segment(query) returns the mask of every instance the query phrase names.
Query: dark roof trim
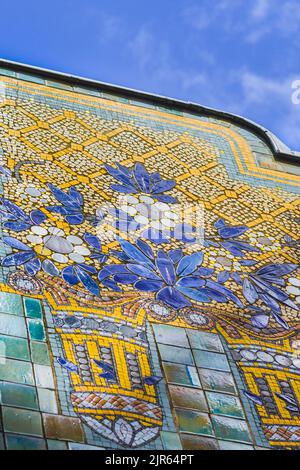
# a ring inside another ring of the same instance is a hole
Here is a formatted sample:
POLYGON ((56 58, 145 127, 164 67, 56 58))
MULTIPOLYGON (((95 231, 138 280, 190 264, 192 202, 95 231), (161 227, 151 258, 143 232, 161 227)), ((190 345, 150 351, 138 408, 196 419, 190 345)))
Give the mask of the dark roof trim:
POLYGON ((115 85, 74 75, 59 72, 47 69, 7 60, 0 58, 0 66, 18 72, 23 72, 38 75, 46 79, 58 80, 72 85, 85 86, 130 99, 136 99, 160 106, 175 109, 182 112, 208 116, 234 123, 251 131, 263 139, 271 149, 276 159, 280 161, 289 162, 295 164, 300 164, 300 152, 292 151, 271 132, 262 126, 252 121, 240 116, 226 112, 211 108, 202 106, 196 103, 174 99, 129 88, 115 85))

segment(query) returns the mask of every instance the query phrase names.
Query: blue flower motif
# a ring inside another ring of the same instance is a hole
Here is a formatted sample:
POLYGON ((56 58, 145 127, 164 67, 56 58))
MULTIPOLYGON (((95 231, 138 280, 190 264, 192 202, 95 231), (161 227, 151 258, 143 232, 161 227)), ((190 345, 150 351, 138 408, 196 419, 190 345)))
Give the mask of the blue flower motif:
POLYGON ((115 168, 107 164, 106 163, 105 167, 109 174, 121 183, 111 185, 111 188, 115 191, 127 194, 143 194, 150 195, 158 201, 169 203, 176 203, 177 199, 169 195, 165 195, 164 193, 169 191, 175 187, 176 183, 174 180, 163 180, 158 172, 150 173, 147 171, 143 164, 137 162, 132 170, 122 165, 117 163, 115 168))
POLYGON ((0 201, 1 205, 0 210, 0 214, 4 221, 3 226, 8 229, 12 230, 16 232, 20 232, 26 230, 30 228, 34 225, 39 225, 43 223, 48 217, 40 210, 35 210, 30 212, 29 216, 19 207, 6 198, 1 198, 0 201))
POLYGON ((41 261, 38 256, 32 248, 21 242, 15 238, 6 236, 8 237, 3 237, 4 243, 14 249, 18 250, 17 252, 8 255, 4 257, 1 263, 3 267, 17 266, 24 266, 25 272, 31 276, 35 276, 41 269, 48 274, 52 276, 56 276, 60 274, 58 270, 51 260, 45 259, 41 261))
POLYGON ((83 197, 79 191, 74 187, 70 187, 67 193, 50 183, 47 185, 51 191, 53 195, 62 205, 54 206, 49 206, 45 208, 51 212, 60 214, 64 216, 65 221, 71 225, 77 225, 82 224, 84 220, 83 207, 84 202, 83 197))
POLYGON ((150 245, 140 239, 136 241, 136 246, 126 240, 118 239, 123 251, 112 253, 126 263, 107 265, 99 272, 98 277, 104 286, 120 291, 119 285, 133 285, 136 290, 147 292, 154 292, 157 298, 175 309, 191 306, 191 301, 209 303, 214 300, 222 303, 232 300, 242 309, 243 304, 231 291, 216 281, 210 279, 214 272, 212 269, 201 267, 203 260, 203 252, 197 252, 186 256, 181 249, 170 250, 168 253, 160 248, 155 256, 150 245))

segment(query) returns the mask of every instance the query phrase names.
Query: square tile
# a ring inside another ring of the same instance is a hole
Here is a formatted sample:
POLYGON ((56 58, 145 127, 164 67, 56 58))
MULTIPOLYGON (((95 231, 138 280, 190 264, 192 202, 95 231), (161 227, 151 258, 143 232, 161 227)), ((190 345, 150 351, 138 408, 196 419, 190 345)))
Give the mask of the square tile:
POLYGON ((84 442, 84 436, 80 419, 76 418, 49 414, 44 414, 43 416, 45 432, 47 438, 58 440, 62 440, 80 442, 84 442))
POLYGON ((68 450, 67 445, 67 443, 63 441, 54 440, 50 439, 48 439, 47 442, 48 446, 48 450, 68 450))
POLYGON ((10 358, 17 359, 21 359, 26 361, 30 361, 29 347, 27 339, 10 336, 0 335, 0 356, 10 358))
POLYGON ((197 373, 197 369, 192 366, 187 366, 173 363, 163 362, 163 366, 167 381, 170 383, 188 385, 196 387, 200 387, 200 381, 197 373))
POLYGON ((8 407, 4 406, 2 410, 3 420, 3 425, 4 431, 8 432, 12 432, 22 434, 27 434, 37 436, 43 436, 42 422, 40 413, 34 411, 17 408, 8 407))
POLYGON ((48 347, 46 343, 30 341, 31 354, 32 362, 42 365, 49 365, 51 364, 48 350, 48 347))
POLYGON ((226 417, 218 416, 215 415, 211 417, 215 432, 216 436, 220 439, 224 440, 244 442, 251 443, 251 439, 249 434, 247 425, 245 421, 226 417))
POLYGON ((169 385, 169 392, 173 403, 175 407, 193 409, 204 412, 208 412, 208 408, 204 394, 204 392, 198 389, 185 387, 174 385, 169 385))
POLYGON ((153 324, 153 328, 156 340, 159 343, 170 345, 175 345, 181 347, 189 348, 189 344, 186 333, 185 329, 183 328, 160 324, 153 324))
POLYGON ((6 434, 6 439, 7 449, 10 450, 46 450, 46 444, 44 440, 43 439, 24 436, 20 436, 15 434, 6 434))
POLYGON ((56 396, 54 391, 43 388, 38 388, 38 394, 40 409, 42 412, 51 413, 57 414, 58 412, 56 396))
POLYGON ((158 344, 159 351, 162 359, 164 361, 171 362, 188 365, 194 365, 194 362, 192 354, 190 350, 188 349, 172 346, 160 344, 158 344))
POLYGON ((42 309, 40 300, 32 298, 26 298, 26 297, 22 300, 24 301, 25 315, 30 318, 42 319, 42 309))
POLYGON ((0 293, 0 312, 19 316, 23 316, 23 310, 21 298, 19 295, 11 293, 1 292, 0 293))
POLYGON ((237 397, 231 395, 227 395, 219 393, 211 392, 207 392, 206 395, 210 409, 212 414, 219 414, 239 418, 243 418, 244 416, 243 410, 239 400, 237 397))
POLYGON ((54 389, 54 381, 53 376, 52 369, 50 366, 46 366, 37 364, 34 364, 34 371, 36 383, 37 387, 54 389))
POLYGON ((198 367, 211 369, 225 371, 230 371, 230 367, 226 357, 224 354, 215 353, 202 350, 194 350, 194 356, 196 364, 198 367))
POLYGON ((246 444, 236 443, 238 442, 223 441, 219 441, 220 450, 226 450, 230 451, 231 450, 236 451, 243 450, 247 451, 248 450, 254 450, 254 447, 246 444))
POLYGON ((32 340, 41 341, 45 341, 46 338, 44 326, 42 321, 37 319, 28 319, 27 322, 30 338, 32 340))
POLYGON ((212 438, 204 437, 191 434, 187 434, 181 433, 180 436, 182 444, 182 448, 185 450, 219 450, 218 441, 212 438))
POLYGON ((173 432, 162 431, 160 434, 161 439, 163 444, 163 449, 168 450, 181 450, 182 448, 180 438, 178 434, 173 432))
POLYGON ((231 373, 207 369, 203 369, 199 368, 198 371, 203 388, 207 390, 224 392, 231 394, 237 394, 236 388, 234 382, 234 380, 231 373))
POLYGON ((175 409, 179 428, 181 432, 197 434, 208 435, 213 436, 213 429, 211 424, 210 419, 208 414, 200 413, 192 410, 180 409, 175 409))
POLYGON ((0 380, 9 381, 24 384, 30 385, 34 385, 33 371, 31 363, 27 363, 27 362, 10 359, 6 359, 4 364, 0 362, 0 380))
POLYGON ((24 318, 20 316, 17 316, 8 314, 0 313, 0 334, 12 336, 17 337, 27 338, 27 333, 26 324, 24 318))
POLYGON ((0 390, 1 404, 4 405, 26 408, 37 410, 39 409, 36 391, 35 387, 34 387, 6 382, 0 382, 0 390))
POLYGON ((205 332, 194 330, 187 330, 187 333, 191 347, 191 348, 205 350, 215 352, 223 353, 224 351, 223 347, 219 338, 217 334, 205 332))

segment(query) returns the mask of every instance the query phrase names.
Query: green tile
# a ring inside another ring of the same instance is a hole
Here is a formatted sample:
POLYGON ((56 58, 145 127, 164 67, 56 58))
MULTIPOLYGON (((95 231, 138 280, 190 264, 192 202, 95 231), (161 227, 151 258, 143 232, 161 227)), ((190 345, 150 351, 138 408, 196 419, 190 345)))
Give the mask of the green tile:
POLYGON ((213 436, 213 430, 208 414, 200 413, 192 410, 180 409, 176 409, 176 412, 178 423, 179 428, 181 432, 213 436))
POLYGON ((163 366, 167 381, 170 383, 186 385, 197 387, 200 387, 200 383, 196 368, 192 366, 188 366, 174 363, 163 362, 163 366))
POLYGON ((23 310, 21 297, 19 295, 10 293, 2 292, 0 292, 0 312, 2 313, 6 313, 21 316, 23 316, 23 310))
POLYGON ((187 333, 191 347, 194 349, 201 349, 210 351, 224 353, 223 347, 219 338, 217 334, 210 333, 193 330, 187 330, 187 333))
POLYGON ((174 345, 182 347, 189 348, 189 344, 186 333, 185 329, 177 327, 166 325, 154 324, 153 328, 155 336, 157 342, 170 345, 174 345))
POLYGON ((224 392, 226 393, 235 394, 237 393, 233 378, 231 373, 213 370, 207 369, 203 369, 199 368, 198 371, 203 388, 207 390, 224 392))
POLYGON ((244 415, 239 399, 236 397, 219 393, 211 392, 207 392, 206 395, 210 409, 212 414, 219 414, 243 419, 244 415))
POLYGON ((181 442, 178 434, 172 432, 162 431, 160 434, 161 439, 163 444, 163 448, 166 450, 181 450, 182 448, 181 442))
POLYGON ((6 359, 4 364, 0 363, 0 380, 7 381, 15 382, 21 384, 34 385, 34 382, 32 366, 31 364, 23 361, 19 361, 11 359, 6 359))
POLYGON ((0 313, 0 334, 1 334, 20 337, 27 338, 27 333, 26 324, 24 318, 21 317, 8 314, 0 313))
POLYGON ((35 319, 28 319, 27 322, 29 331, 30 339, 32 340, 41 341, 45 341, 46 338, 43 323, 41 320, 35 319))
POLYGON ((47 442, 49 451, 50 450, 67 450, 67 446, 66 442, 56 440, 48 439, 47 442))
POLYGON ((169 362, 173 362, 181 364, 190 365, 194 365, 193 357, 191 351, 188 349, 172 346, 161 344, 158 345, 159 350, 162 360, 169 362))
POLYGON ((185 434, 183 433, 179 436, 181 437, 182 447, 185 450, 219 450, 218 441, 215 439, 208 437, 201 436, 192 434, 185 434))
POLYGON ((1 404, 6 405, 20 407, 24 408, 39 409, 36 391, 35 387, 33 387, 17 384, 5 382, 0 382, 0 388, 1 404))
POLYGON ((27 339, 19 338, 10 336, 0 335, 0 356, 10 358, 17 359, 21 359, 26 361, 30 361, 30 357, 28 343, 27 339))
POLYGON ((57 414, 58 413, 56 397, 54 390, 49 390, 45 388, 38 388, 38 393, 40 408, 41 411, 44 412, 57 414))
POLYGON ((52 368, 49 366, 34 364, 34 370, 36 382, 37 387, 45 388, 54 389, 54 381, 53 377, 52 368))
POLYGON ((226 417, 218 416, 215 415, 211 417, 214 428, 216 435, 219 439, 233 441, 247 442, 251 443, 251 440, 249 434, 247 425, 245 421, 226 417))
POLYGON ((33 362, 37 364, 46 365, 50 365, 50 360, 49 355, 48 348, 47 344, 40 342, 35 342, 31 341, 30 343, 31 351, 31 357, 33 362))
POLYGON ((30 298, 24 298, 24 303, 25 313, 26 317, 42 319, 42 310, 41 303, 38 299, 30 298))
POLYGON ((235 442, 225 441, 219 441, 220 450, 232 450, 236 451, 243 450, 247 451, 248 450, 254 450, 253 446, 248 445, 235 442))
POLYGON ((42 422, 40 413, 33 411, 16 408, 8 407, 4 406, 2 410, 3 421, 3 425, 4 431, 37 436, 43 436, 42 422))
POLYGON ((198 411, 208 412, 208 407, 205 399, 204 392, 198 389, 179 386, 177 385, 169 385, 169 392, 173 403, 175 407, 184 408, 194 409, 198 411))
POLYGON ((201 350, 194 350, 194 356, 196 364, 199 367, 218 370, 225 371, 230 371, 230 369, 229 364, 225 355, 201 350))
POLYGON ((6 438, 7 448, 9 450, 46 450, 46 444, 44 440, 39 438, 28 437, 15 435, 11 434, 6 434, 6 438))

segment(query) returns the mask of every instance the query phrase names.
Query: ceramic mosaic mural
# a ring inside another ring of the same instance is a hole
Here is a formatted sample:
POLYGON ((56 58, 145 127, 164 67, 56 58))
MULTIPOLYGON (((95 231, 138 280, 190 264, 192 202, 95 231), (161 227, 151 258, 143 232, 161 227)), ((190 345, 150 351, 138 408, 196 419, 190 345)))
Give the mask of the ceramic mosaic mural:
POLYGON ((296 165, 277 162, 266 142, 255 133, 221 118, 194 115, 78 86, 2 69, 0 79, 1 266, 0 273, 0 378, 1 420, 0 447, 7 449, 141 449, 160 450, 183 449, 220 450, 241 449, 300 449, 300 271, 299 267, 300 173, 296 165))

